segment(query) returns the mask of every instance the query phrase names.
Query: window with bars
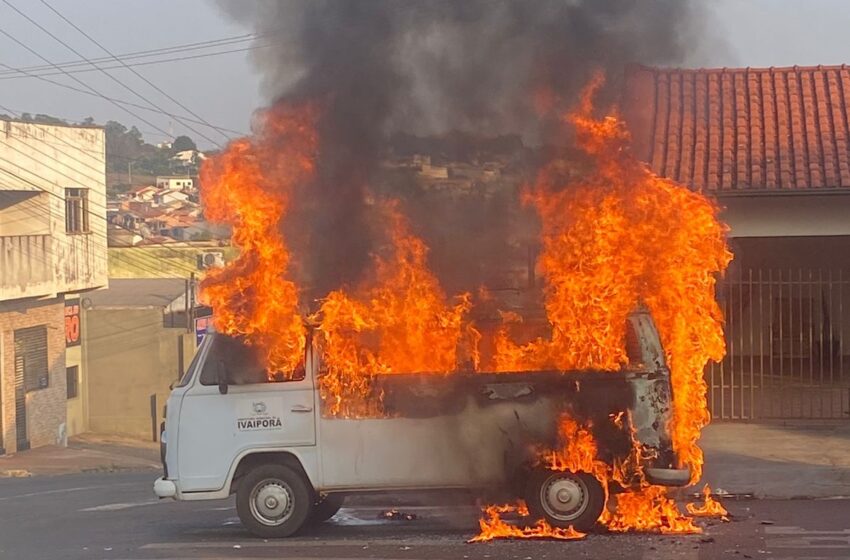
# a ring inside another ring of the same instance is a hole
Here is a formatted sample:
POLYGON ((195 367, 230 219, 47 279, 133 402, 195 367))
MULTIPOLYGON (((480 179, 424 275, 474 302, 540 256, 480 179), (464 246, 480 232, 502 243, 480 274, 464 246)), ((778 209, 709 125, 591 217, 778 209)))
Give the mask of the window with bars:
POLYGON ((79 366, 66 367, 67 399, 72 399, 79 396, 79 366))
POLYGON ((89 233, 88 197, 88 189, 78 188, 65 188, 65 213, 66 233, 89 233))

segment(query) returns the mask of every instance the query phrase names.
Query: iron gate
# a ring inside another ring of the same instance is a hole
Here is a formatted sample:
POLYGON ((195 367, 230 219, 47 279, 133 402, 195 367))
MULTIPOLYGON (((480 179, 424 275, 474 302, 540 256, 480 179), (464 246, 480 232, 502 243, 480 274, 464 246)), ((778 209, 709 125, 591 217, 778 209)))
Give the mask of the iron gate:
POLYGON ((784 269, 774 270, 749 269, 734 278, 728 277, 718 282, 717 296, 725 318, 724 332, 728 351, 722 362, 709 364, 706 371, 709 405, 715 419, 794 418, 850 419, 850 356, 844 343, 850 328, 850 276, 843 270, 784 269))

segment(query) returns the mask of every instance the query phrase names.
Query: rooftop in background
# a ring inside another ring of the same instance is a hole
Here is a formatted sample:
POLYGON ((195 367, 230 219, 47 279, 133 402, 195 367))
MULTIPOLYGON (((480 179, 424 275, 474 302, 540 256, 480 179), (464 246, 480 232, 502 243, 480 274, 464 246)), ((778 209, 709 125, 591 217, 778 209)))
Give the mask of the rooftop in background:
POLYGON ((831 66, 771 68, 667 69, 634 66, 627 71, 623 102, 623 114, 631 129, 638 158, 648 162, 656 173, 700 189, 726 194, 828 191, 850 192, 850 126, 847 109, 850 102, 850 66, 831 66))
POLYGON ((92 307, 120 307, 124 308, 139 307, 158 307, 167 308, 185 296, 186 280, 181 278, 110 278, 108 288, 91 292, 84 297, 91 301, 92 307))

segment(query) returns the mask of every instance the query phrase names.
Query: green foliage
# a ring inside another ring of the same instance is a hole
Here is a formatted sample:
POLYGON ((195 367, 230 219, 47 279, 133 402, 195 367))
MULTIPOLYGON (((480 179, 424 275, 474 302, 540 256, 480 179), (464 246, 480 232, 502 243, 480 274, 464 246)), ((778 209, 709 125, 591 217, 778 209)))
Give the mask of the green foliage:
POLYGON ((193 140, 187 136, 182 135, 175 138, 172 144, 172 153, 176 154, 176 153, 188 150, 196 150, 197 146, 193 140))

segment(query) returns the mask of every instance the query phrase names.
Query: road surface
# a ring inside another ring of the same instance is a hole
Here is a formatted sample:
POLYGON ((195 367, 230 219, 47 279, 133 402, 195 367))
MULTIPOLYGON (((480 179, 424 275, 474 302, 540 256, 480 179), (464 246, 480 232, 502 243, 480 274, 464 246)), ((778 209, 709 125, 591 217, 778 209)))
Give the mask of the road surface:
POLYGON ((398 506, 401 511, 417 514, 414 521, 378 520, 379 513, 396 505, 388 497, 384 503, 346 507, 334 518, 296 538, 280 541, 266 541, 249 536, 240 526, 232 500, 188 503, 155 500, 150 487, 157 473, 85 474, 0 480, 0 560, 114 559, 245 559, 256 558, 317 559, 345 559, 476 560, 503 559, 522 560, 582 558, 667 559, 762 558, 774 560, 839 558, 850 559, 850 500, 726 501, 733 519, 730 523, 710 522, 702 536, 624 535, 591 535, 582 541, 560 542, 519 541, 466 544, 477 528, 477 510, 471 506, 426 502, 398 506))

